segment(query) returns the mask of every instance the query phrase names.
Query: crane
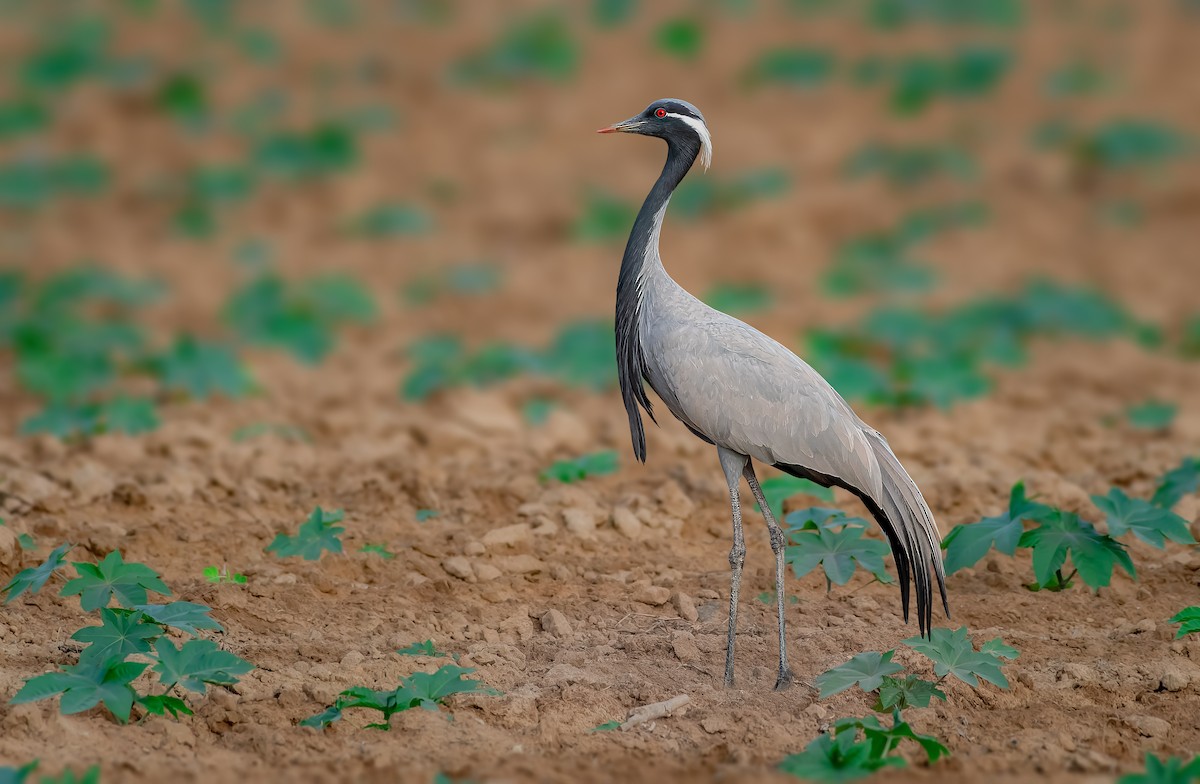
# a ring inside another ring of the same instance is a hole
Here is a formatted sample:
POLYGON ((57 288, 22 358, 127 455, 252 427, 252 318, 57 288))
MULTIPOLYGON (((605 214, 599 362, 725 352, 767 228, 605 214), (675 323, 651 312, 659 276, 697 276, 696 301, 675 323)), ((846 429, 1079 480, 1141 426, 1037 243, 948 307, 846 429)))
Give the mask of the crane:
POLYGON ((768 506, 753 466, 754 460, 826 487, 840 487, 852 493, 866 506, 886 536, 897 567, 905 622, 909 619, 910 581, 915 588, 919 633, 928 636, 932 619, 932 573, 936 577, 944 611, 949 615, 937 525, 918 488, 880 433, 863 422, 843 399, 815 370, 784 346, 745 323, 706 305, 677 284, 664 269, 659 250, 661 228, 671 195, 698 158, 706 170, 712 162, 712 140, 705 118, 693 104, 677 99, 661 99, 629 119, 601 129, 597 133, 631 133, 665 139, 668 150, 665 165, 639 211, 624 252, 617 283, 615 325, 618 376, 636 458, 645 463, 646 444, 642 410, 657 423, 645 383, 694 435, 715 446, 728 487, 734 537, 729 556, 731 583, 724 680, 726 687, 734 685, 734 654, 740 582, 746 553, 740 503, 740 481, 744 477, 765 519, 775 560, 779 655, 776 691, 786 688, 794 679, 787 660, 785 628, 785 535, 768 506))

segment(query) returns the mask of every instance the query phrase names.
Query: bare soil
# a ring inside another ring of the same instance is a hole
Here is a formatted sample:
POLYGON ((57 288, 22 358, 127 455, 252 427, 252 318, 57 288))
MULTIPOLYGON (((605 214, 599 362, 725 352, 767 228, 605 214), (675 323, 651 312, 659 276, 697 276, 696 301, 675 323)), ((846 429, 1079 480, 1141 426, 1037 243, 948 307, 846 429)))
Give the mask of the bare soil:
MULTIPOLYGON (((171 404, 159 431, 139 438, 104 436, 82 446, 13 435, 37 404, 0 375, 0 477, 9 528, 98 557, 115 547, 158 570, 179 599, 206 603, 226 629, 219 644, 258 665, 237 687, 192 700, 196 716, 120 726, 101 710, 63 717, 54 702, 0 707, 0 763, 42 758, 42 773, 99 763, 111 781, 427 781, 438 771, 479 781, 784 781, 774 766, 837 717, 869 713, 870 699, 855 690, 818 703, 804 684, 774 693, 774 611, 754 596, 773 587, 766 528, 750 518, 736 689, 721 687, 728 578, 729 510, 715 454, 672 420, 650 430, 648 464, 634 463, 618 394, 565 390, 532 378, 409 404, 396 395, 408 343, 437 329, 543 345, 566 320, 609 314, 621 246, 580 244, 569 237, 586 184, 639 200, 662 160, 658 142, 590 134, 665 94, 688 98, 705 110, 716 141, 713 177, 778 164, 794 178, 788 195, 696 223, 669 220, 662 240, 667 268, 693 292, 736 278, 767 281, 778 303, 749 321, 796 347, 803 329, 848 321, 877 301, 825 299, 816 281, 840 239, 887 225, 913 206, 978 195, 993 212, 985 227, 945 235, 921 249, 943 281, 929 299, 936 308, 1016 286, 1033 274, 1105 287, 1140 316, 1172 328, 1197 309, 1199 192, 1193 163, 1145 180, 1080 184, 1063 159, 1031 149, 1031 127, 1060 109, 1085 120, 1130 114, 1200 130, 1200 26, 1167 3, 1128 5, 1126 24, 1106 22, 1110 3, 1080 3, 1074 16, 1045 11, 1010 34, 1019 65, 995 96, 976 104, 941 105, 914 120, 891 120, 881 95, 837 81, 813 92, 739 90, 735 76, 762 47, 783 42, 833 46, 840 53, 947 47, 927 29, 884 36, 838 20, 800 22, 765 3, 744 19, 713 21, 703 58, 684 64, 655 52, 648 41, 667 8, 648 9, 618 32, 590 31, 583 10, 566 12, 583 45, 578 79, 493 93, 446 86, 446 64, 492 36, 509 12, 474 7, 443 28, 376 22, 338 33, 310 25, 291 3, 260 19, 286 41, 282 72, 233 67, 228 45, 199 39, 180 18, 126 24, 120 46, 175 61, 215 63, 217 104, 232 107, 264 83, 291 85, 301 112, 319 72, 376 58, 382 75, 376 85, 346 81, 335 100, 388 103, 401 115, 398 129, 364 138, 364 165, 327 183, 269 191, 230 216, 219 240, 195 243, 170 234, 151 183, 188 160, 226 158, 238 147, 220 134, 187 139, 166 119, 90 85, 77 90, 48 144, 102 154, 119 174, 112 197, 58 206, 10 225, 9 261, 43 272, 91 257, 127 273, 164 278, 174 295, 149 314, 156 326, 215 332, 220 304, 244 274, 228 254, 246 236, 268 238, 288 275, 335 269, 366 280, 382 300, 381 322, 345 332, 334 355, 314 369, 267 350, 248 354, 264 391, 250 400, 171 404), (504 695, 455 697, 447 711, 400 713, 387 733, 353 713, 324 733, 296 726, 352 684, 381 688, 440 662, 394 652, 429 637, 504 695), (900 191, 839 176, 840 161, 871 138, 947 138, 966 137, 984 165, 979 181, 900 191), (434 180, 454 182, 457 200, 435 207, 437 232, 375 245, 338 232, 338 221, 386 198, 424 201, 434 180), (451 262, 494 258, 506 275, 498 293, 409 308, 394 294, 405 281, 451 262), (346 554, 310 563, 263 553, 276 531, 293 530, 315 505, 346 509, 346 554), (1093 56, 1120 76, 1111 92, 1063 104, 1043 96, 1042 76, 1075 52, 1093 56), (602 448, 621 450, 621 471, 568 486, 537 481, 550 462, 602 448), (642 704, 688 694, 687 712, 625 732, 589 732, 642 704), (1131 228, 1096 219, 1103 199, 1128 193, 1145 206, 1143 223, 1131 228), (232 432, 253 422, 289 423, 312 434, 311 444, 269 436, 235 443, 232 432), (521 418, 520 404, 539 393, 563 402, 539 428, 521 418), (246 586, 207 584, 200 569, 214 563, 248 575, 246 586), (395 559, 356 552, 366 542, 385 542, 395 559), (543 630, 542 617, 559 610, 570 629, 543 630), (697 618, 680 617, 680 595, 695 601, 697 618), (637 521, 617 530, 612 515, 623 508, 637 521), (418 524, 420 507, 439 514, 418 524)), ((954 756, 934 767, 884 773, 885 780, 1102 781, 1138 765, 1144 753, 1190 755, 1200 749, 1200 641, 1175 641, 1168 617, 1200 596, 1200 553, 1175 545, 1162 552, 1135 543, 1136 583, 1119 574, 1110 589, 1031 593, 1028 558, 991 557, 948 580, 953 625, 966 624, 977 641, 1000 636, 1020 650, 1008 690, 947 683, 948 701, 910 714, 913 725, 946 741, 954 756), (1188 683, 1176 692, 1162 686, 1168 672, 1188 683)), ((944 412, 866 410, 921 486, 943 529, 1001 511, 1018 478, 1048 502, 1095 517, 1087 496, 1117 486, 1144 497, 1162 472, 1200 449, 1200 365, 1123 342, 1038 342, 1026 367, 998 372, 995 393, 944 412), (1150 396, 1181 405, 1168 433, 1144 433, 1107 420, 1150 396)), ((859 578, 832 593, 815 575, 789 582, 789 652, 803 681, 863 651, 897 648, 897 660, 922 672, 928 663, 907 649, 896 589, 859 578)), ((9 698, 28 677, 76 660, 79 605, 47 589, 0 612, 0 697, 9 698)), ((36 558, 7 554, 0 580, 36 558)), ((1200 507, 1191 497, 1177 511, 1194 520, 1200 507)), ((838 495, 838 506, 861 514, 853 497, 838 495)))

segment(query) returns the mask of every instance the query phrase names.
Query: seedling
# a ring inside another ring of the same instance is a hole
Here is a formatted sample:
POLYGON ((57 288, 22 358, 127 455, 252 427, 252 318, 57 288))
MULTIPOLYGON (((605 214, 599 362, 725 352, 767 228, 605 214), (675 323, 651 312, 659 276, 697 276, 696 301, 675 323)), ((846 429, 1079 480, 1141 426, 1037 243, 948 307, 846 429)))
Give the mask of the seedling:
POLYGON ((39 765, 39 760, 36 759, 20 767, 0 766, 0 782, 5 782, 8 784, 24 784, 28 778, 39 765))
POLYGON ((397 653, 401 655, 412 656, 421 656, 440 657, 448 655, 436 649, 432 640, 426 640, 421 642, 416 642, 404 648, 398 649, 397 653))
POLYGON ((1200 458, 1185 457, 1179 466, 1166 472, 1163 476, 1152 498, 1152 504, 1171 510, 1184 496, 1195 493, 1200 489, 1200 458))
POLYGON ((216 565, 207 567, 203 571, 203 575, 208 582, 220 584, 221 583, 246 584, 247 580, 246 575, 238 573, 231 573, 227 566, 216 567, 216 565))
POLYGON ((343 553, 343 546, 340 536, 346 529, 335 524, 343 522, 344 514, 342 510, 334 510, 327 512, 318 506, 300 527, 296 535, 278 534, 266 550, 282 558, 299 556, 307 560, 318 560, 324 552, 343 553))
POLYGON ((734 315, 764 310, 770 306, 772 298, 769 289, 761 283, 745 283, 730 282, 719 283, 712 287, 704 298, 704 302, 715 309, 734 315))
POLYGON ((931 736, 918 734, 901 717, 897 710, 893 715, 893 725, 889 728, 882 725, 876 717, 848 718, 836 720, 828 734, 823 734, 809 744, 802 753, 787 756, 780 764, 781 770, 802 779, 821 782, 844 782, 867 776, 883 767, 902 767, 906 765, 904 758, 893 753, 903 740, 911 740, 920 745, 930 764, 949 754, 949 750, 939 741, 931 736))
POLYGON ((147 361, 147 365, 160 380, 165 389, 180 392, 193 399, 204 400, 215 393, 235 398, 248 394, 254 387, 253 379, 232 349, 221 344, 199 341, 188 335, 180 335, 166 352, 147 361))
POLYGON ((787 173, 779 168, 766 168, 747 171, 724 180, 712 174, 697 180, 686 180, 677 190, 671 202, 671 213, 685 220, 695 220, 709 215, 734 211, 760 200, 782 196, 790 186, 790 179, 787 173))
POLYGON ((1167 509, 1141 499, 1130 498, 1118 488, 1112 488, 1106 496, 1092 495, 1091 500, 1106 515, 1109 536, 1120 537, 1131 531, 1138 539, 1160 549, 1165 547, 1165 539, 1184 544, 1196 544, 1195 540, 1190 534, 1187 521, 1167 509))
MULTIPOLYGON (((764 604, 770 606, 775 606, 777 599, 777 593, 773 590, 760 592, 757 596, 757 599, 764 604)), ((794 605, 799 603, 799 598, 794 595, 786 595, 786 603, 794 605)))
POLYGON ((873 709, 880 712, 885 712, 889 710, 901 711, 910 707, 927 707, 934 697, 946 702, 946 695, 938 687, 938 683, 925 680, 911 674, 901 678, 885 676, 878 689, 878 698, 873 709))
POLYGON ((612 196, 602 191, 591 190, 586 194, 582 213, 575 221, 572 228, 572 237, 583 242, 611 242, 624 241, 636 217, 637 211, 636 205, 612 196))
POLYGON ((65 558, 66 553, 74 546, 69 543, 65 543, 55 548, 41 565, 25 569, 17 573, 2 590, 8 594, 5 600, 6 604, 17 598, 26 591, 32 595, 38 593, 53 574, 59 569, 66 565, 65 558))
POLYGON ((1005 660, 1017 659, 1019 652, 998 638, 988 641, 977 651, 967 636, 967 630, 965 626, 953 631, 941 627, 932 629, 928 639, 920 636, 908 638, 904 642, 933 661, 935 674, 940 678, 950 675, 977 689, 981 678, 1002 688, 1009 688, 1009 683, 1001 669, 1005 660))
POLYGON ((423 508, 416 510, 415 515, 416 522, 423 523, 438 516, 438 510, 423 508))
POLYGON ((552 480, 564 483, 569 483, 582 480, 590 477, 610 474, 615 472, 618 467, 618 458, 616 450, 606 450, 600 452, 592 453, 573 459, 557 461, 539 474, 539 479, 544 482, 552 480))
POLYGON ((384 203, 371 208, 348 221, 346 227, 350 233, 369 238, 378 239, 400 236, 427 234, 433 227, 433 219, 426 211, 413 205, 396 203, 384 203))
POLYGON ((819 699, 825 699, 857 685, 867 692, 874 691, 882 686, 884 678, 902 671, 904 667, 891 661, 895 651, 888 651, 883 653, 867 652, 856 655, 847 662, 823 673, 816 678, 815 684, 819 690, 819 699))
POLYGON ((944 565, 947 573, 951 574, 963 568, 974 565, 993 547, 1000 552, 1010 556, 1014 554, 1024 530, 1023 524, 1025 520, 1039 521, 1048 518, 1053 511, 1050 507, 1026 498, 1024 482, 1017 482, 1012 489, 1007 513, 994 517, 987 517, 976 523, 956 526, 945 538, 942 544, 945 551, 944 565))
POLYGON ((793 544, 785 548, 785 562, 790 564, 797 578, 803 577, 819 565, 823 567, 828 592, 834 584, 844 585, 853 577, 856 567, 860 566, 881 582, 890 582, 892 578, 887 574, 883 559, 889 552, 887 545, 882 541, 862 538, 867 529, 858 525, 846 524, 838 530, 828 527, 813 529, 789 529, 788 536, 793 544))
POLYGON ((106 607, 114 597, 125 606, 146 604, 149 590, 165 595, 170 595, 171 591, 161 580, 156 572, 143 564, 124 562, 120 551, 111 551, 100 563, 72 562, 78 576, 67 582, 62 591, 63 596, 79 595, 82 609, 91 611, 106 607))
POLYGON ((693 60, 698 56, 704 45, 705 40, 704 29, 697 20, 683 17, 669 20, 661 24, 655 32, 655 44, 660 51, 682 60, 693 60))
POLYGON ((1176 640, 1189 634, 1196 633, 1200 633, 1200 606, 1190 606, 1182 610, 1170 619, 1170 623, 1179 624, 1180 628, 1176 635, 1176 640))
POLYGON ((1181 758, 1169 757, 1162 759, 1151 753, 1145 753, 1145 773, 1130 773, 1119 778, 1116 784, 1192 784, 1200 779, 1200 755, 1185 763, 1181 758))
POLYGON ((354 687, 341 693, 334 705, 319 713, 300 722, 301 726, 323 729, 342 717, 343 711, 352 708, 365 708, 380 711, 383 715, 383 722, 367 724, 369 728, 390 729, 390 719, 396 713, 418 707, 428 710, 437 710, 447 697, 460 693, 477 693, 496 696, 501 693, 477 681, 462 678, 475 670, 454 665, 444 665, 432 674, 419 672, 402 679, 399 687, 391 691, 374 690, 364 687, 354 687))
POLYGON ((911 145, 902 145, 873 142, 856 151, 843 166, 845 176, 854 179, 877 175, 894 187, 903 188, 917 186, 942 175, 958 181, 967 181, 976 178, 978 168, 969 151, 948 142, 911 145))
POLYGON ((1126 411, 1126 416, 1130 425, 1134 428, 1144 430, 1163 431, 1168 429, 1176 416, 1179 407, 1173 403, 1150 400, 1146 402, 1131 406, 1126 411))
POLYGON ((559 14, 547 11, 516 19, 493 44, 458 61, 451 70, 451 76, 458 82, 484 87, 505 87, 529 79, 547 79, 561 82, 574 75, 579 61, 578 45, 571 35, 567 24, 559 14))
POLYGON ((589 730, 591 733, 612 731, 621 728, 622 723, 614 720, 612 721, 605 722, 589 730))
POLYGON ((886 30, 900 29, 917 24, 933 24, 951 27, 965 27, 969 26, 1002 28, 1006 29, 1018 27, 1025 20, 1024 7, 1021 0, 923 0, 916 2, 910 0, 871 0, 865 4, 864 12, 867 22, 874 27, 886 30))
POLYGON ((1109 585, 1114 568, 1119 565, 1132 577, 1136 577, 1134 565, 1124 546, 1109 536, 1100 534, 1093 526, 1072 513, 1057 509, 1042 521, 1040 526, 1022 534, 1017 546, 1032 548, 1034 573, 1038 583, 1032 589, 1061 590, 1069 586, 1072 577, 1077 573, 1088 587, 1096 588, 1109 585), (1071 556, 1074 570, 1064 578, 1062 571, 1068 552, 1071 556))
POLYGON ((604 28, 610 28, 622 25, 632 17, 637 8, 637 0, 594 0, 591 4, 591 16, 594 23, 598 26, 604 28))
POLYGON ((753 87, 764 84, 776 84, 799 88, 814 88, 824 84, 834 75, 836 64, 835 56, 828 50, 794 47, 772 49, 762 52, 743 75, 743 82, 748 86, 753 87))
POLYGON ((372 553, 378 555, 385 560, 389 560, 395 558, 395 554, 386 549, 386 545, 379 543, 366 543, 360 548, 359 552, 366 553, 372 553))
MULTIPOLYGON (((786 474, 781 474, 763 480, 760 484, 764 497, 771 512, 778 521, 784 519, 783 505, 786 500, 798 494, 808 495, 832 503, 834 499, 832 489, 820 486, 809 480, 796 477, 786 474)), ((761 513, 761 510, 756 503, 755 509, 761 513)))

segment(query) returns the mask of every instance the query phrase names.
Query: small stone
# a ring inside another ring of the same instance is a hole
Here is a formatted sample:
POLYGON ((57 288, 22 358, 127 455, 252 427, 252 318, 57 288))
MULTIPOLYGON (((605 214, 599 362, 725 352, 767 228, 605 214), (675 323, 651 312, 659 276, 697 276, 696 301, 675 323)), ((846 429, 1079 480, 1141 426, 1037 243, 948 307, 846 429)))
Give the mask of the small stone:
POLYGON ((1084 664, 1077 662, 1068 662, 1059 669, 1057 676, 1057 681, 1062 681, 1071 682, 1077 685, 1082 685, 1089 684, 1097 680, 1097 674, 1094 669, 1084 664))
POLYGON ((660 606, 665 604, 671 599, 671 591, 665 587, 657 586, 647 585, 639 588, 635 591, 632 597, 634 601, 654 606, 660 606))
POLYGON ((490 563, 479 563, 474 566, 475 575, 480 582, 490 582, 502 576, 502 571, 490 563))
POLYGON ((534 635, 534 627, 532 621, 525 612, 521 612, 503 621, 499 625, 499 631, 514 634, 521 640, 528 640, 534 635))
POLYGON ((495 565, 504 572, 511 574, 527 574, 545 571, 545 564, 533 556, 526 554, 508 556, 494 558, 495 565))
POLYGON ((7 526, 0 525, 0 566, 15 568, 19 564, 20 558, 20 547, 17 533, 7 526))
POLYGON ((806 715, 810 715, 819 720, 824 720, 828 714, 828 711, 826 707, 817 703, 810 703, 803 711, 806 715))
POLYGON ((672 648, 675 655, 679 661, 686 663, 697 661, 701 658, 701 653, 694 638, 691 634, 684 633, 676 636, 672 642, 672 648))
POLYGON ((541 616, 541 625, 543 630, 558 638, 569 638, 572 634, 572 630, 569 622, 567 618, 563 613, 556 609, 551 609, 541 616))
POLYGON ((343 668, 352 668, 357 666, 363 662, 365 658, 363 654, 356 650, 352 650, 343 657, 340 663, 343 668))
POLYGON ((697 593, 697 597, 702 600, 716 600, 720 599, 720 595, 717 591, 710 589, 700 589, 697 593))
POLYGON ((713 734, 726 731, 729 725, 725 719, 718 717, 712 716, 704 718, 700 723, 702 728, 706 733, 713 734))
POLYGON ((486 547, 491 548, 506 546, 511 546, 529 539, 532 533, 532 526, 527 523, 518 523, 488 531, 482 538, 482 542, 486 547))
POLYGON ((613 523, 618 532, 630 539, 640 539, 644 530, 641 522, 631 509, 624 506, 614 508, 612 515, 613 523))
POLYGON ((695 623, 698 619, 698 612, 694 600, 689 595, 682 592, 676 592, 672 598, 673 604, 680 617, 687 621, 695 623))
POLYGON ((442 561, 442 568, 449 574, 454 577, 464 580, 471 580, 475 575, 470 562, 465 556, 452 556, 442 561))
POLYGON ((565 526, 569 532, 581 537, 590 537, 594 535, 597 518, 596 512, 591 509, 580 507, 574 507, 563 510, 562 515, 565 526))
POLYGON ((486 548, 483 542, 472 540, 465 545, 464 550, 464 555, 475 557, 480 556, 486 553, 486 548))
POLYGON ((274 584, 285 585, 291 585, 296 584, 297 578, 295 574, 289 573, 285 573, 278 576, 274 579, 274 584))
POLYGON ((1171 724, 1165 720, 1160 718, 1146 715, 1131 715, 1124 718, 1125 724, 1143 736, 1151 738, 1162 737, 1168 734, 1171 729, 1171 724))
POLYGON ((1187 673, 1172 665, 1167 667, 1160 678, 1161 687, 1169 692, 1176 692, 1181 691, 1189 685, 1190 679, 1187 673))

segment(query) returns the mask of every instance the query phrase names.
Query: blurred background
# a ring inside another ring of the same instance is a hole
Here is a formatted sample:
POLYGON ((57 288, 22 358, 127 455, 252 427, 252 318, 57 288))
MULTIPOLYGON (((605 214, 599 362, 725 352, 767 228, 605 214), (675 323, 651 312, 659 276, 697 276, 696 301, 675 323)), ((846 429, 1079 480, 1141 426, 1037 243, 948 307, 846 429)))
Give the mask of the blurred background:
POLYGON ((1038 336, 1116 338, 1177 357, 1200 355, 1195 137, 1200 119, 1200 4, 1186 0, 735 0, 470 3, 453 0, 299 0, 282 4, 225 0, 3 1, 0 29, 0 358, 4 432, 82 439, 104 432, 150 432, 185 402, 268 396, 282 406, 337 378, 363 399, 420 405, 444 390, 532 377, 519 402, 530 425, 542 420, 565 389, 612 389, 611 307, 617 267, 631 219, 664 159, 660 141, 592 134, 663 96, 690 99, 706 114, 714 139, 714 167, 689 176, 672 203, 662 244, 667 268, 686 288, 796 347, 848 397, 879 407, 948 406, 987 393, 1002 370, 1021 365, 1038 336))

